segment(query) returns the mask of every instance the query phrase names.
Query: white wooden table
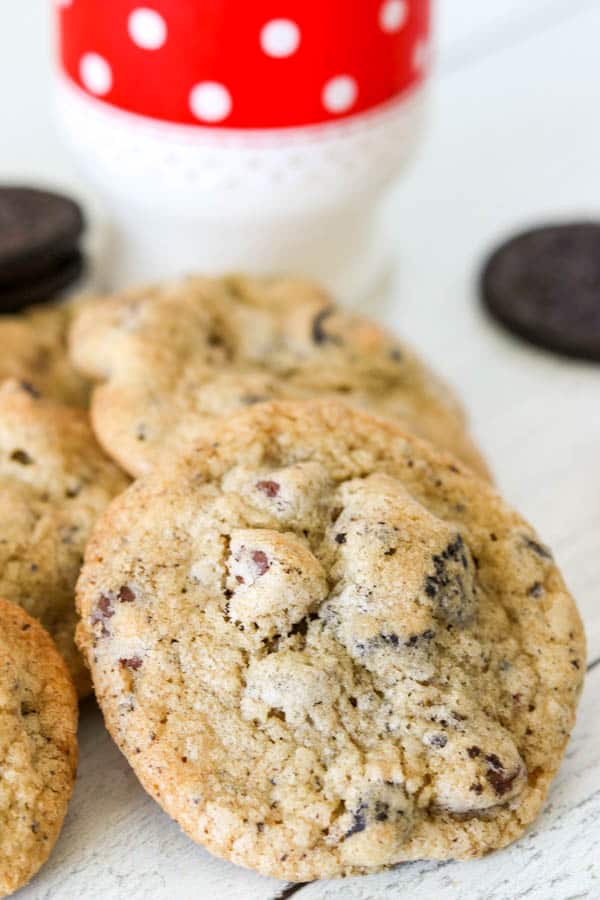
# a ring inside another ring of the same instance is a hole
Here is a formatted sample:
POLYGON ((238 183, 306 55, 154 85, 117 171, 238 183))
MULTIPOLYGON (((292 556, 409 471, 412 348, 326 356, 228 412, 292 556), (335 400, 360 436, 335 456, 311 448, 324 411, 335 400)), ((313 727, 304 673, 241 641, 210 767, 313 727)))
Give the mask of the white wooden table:
MULTIPOLYGON (((189 900, 193 898, 265 900, 294 895, 304 900, 365 900, 382 897, 447 900, 570 900, 600 897, 600 431, 600 366, 565 361, 517 342, 485 319, 476 302, 474 280, 484 251, 508 231, 527 223, 582 214, 600 215, 600 0, 440 0, 437 78, 429 136, 419 161, 395 192, 388 209, 401 267, 396 301, 378 313, 414 341, 459 386, 472 413, 473 426, 494 467, 500 487, 552 545, 583 613, 588 633, 590 666, 576 730, 544 813, 526 836, 512 847, 477 863, 409 864, 382 875, 301 886, 266 879, 213 858, 189 841, 145 794, 105 732, 92 702, 82 708, 80 774, 65 828, 50 862, 22 894, 23 900, 106 900, 189 900)), ((4 1, 0 13, 0 178, 40 179, 82 189, 52 129, 44 0, 4 1)))

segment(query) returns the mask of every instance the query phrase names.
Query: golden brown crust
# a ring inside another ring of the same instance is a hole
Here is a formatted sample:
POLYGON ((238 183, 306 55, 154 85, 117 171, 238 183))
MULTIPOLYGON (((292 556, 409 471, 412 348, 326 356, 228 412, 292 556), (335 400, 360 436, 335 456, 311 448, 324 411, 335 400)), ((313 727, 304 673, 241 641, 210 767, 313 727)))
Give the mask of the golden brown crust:
POLYGON ((77 696, 63 661, 46 630, 19 607, 0 598, 0 896, 7 896, 25 884, 48 858, 60 831, 74 784, 77 761, 77 696))
POLYGON ((192 837, 218 855, 276 877, 298 880, 368 872, 412 858, 473 858, 513 841, 539 813, 572 728, 585 665, 584 635, 577 610, 549 553, 528 524, 490 487, 454 461, 390 424, 334 402, 262 404, 231 419, 212 444, 202 444, 170 467, 135 483, 108 508, 93 533, 78 586, 80 647, 86 655, 109 730, 146 788, 192 837))
POLYGON ((85 696, 91 689, 89 674, 74 643, 75 615, 74 590, 87 538, 93 523, 112 497, 127 485, 127 478, 101 451, 96 442, 84 411, 60 405, 33 395, 16 381, 6 381, 0 387, 0 518, 2 534, 0 545, 0 595, 22 606, 45 626, 56 642, 67 663, 80 695, 85 696))
POLYGON ((365 317, 335 307, 327 294, 312 284, 297 280, 230 277, 222 279, 192 278, 179 282, 132 290, 88 304, 74 324, 70 338, 72 361, 82 373, 102 383, 93 391, 92 420, 98 438, 109 454, 134 476, 148 473, 164 453, 168 457, 212 428, 223 417, 244 406, 266 400, 300 400, 318 396, 334 398, 403 421, 412 431, 451 451, 486 478, 490 473, 468 434, 462 409, 452 390, 422 362, 408 346, 365 317))

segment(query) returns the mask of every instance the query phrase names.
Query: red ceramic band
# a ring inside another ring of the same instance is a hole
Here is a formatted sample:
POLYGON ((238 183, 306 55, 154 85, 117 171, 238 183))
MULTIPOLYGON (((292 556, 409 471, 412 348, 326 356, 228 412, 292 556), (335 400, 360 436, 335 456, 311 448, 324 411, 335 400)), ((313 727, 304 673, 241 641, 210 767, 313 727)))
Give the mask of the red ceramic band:
POLYGON ((55 0, 59 18, 60 54, 63 70, 82 90, 108 104, 150 118, 169 122, 239 129, 292 127, 325 122, 351 116, 393 100, 421 81, 425 73, 429 34, 429 0, 146 0, 55 0))

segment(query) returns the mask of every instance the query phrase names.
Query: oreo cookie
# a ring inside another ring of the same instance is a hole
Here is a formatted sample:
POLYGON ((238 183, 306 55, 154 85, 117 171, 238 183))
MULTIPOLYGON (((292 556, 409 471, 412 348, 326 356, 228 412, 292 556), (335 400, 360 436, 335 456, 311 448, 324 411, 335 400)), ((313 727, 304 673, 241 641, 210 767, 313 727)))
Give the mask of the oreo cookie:
POLYGON ((591 222, 578 222, 536 228, 517 235, 494 251, 485 264, 480 279, 481 299, 490 313, 508 329, 532 343, 568 356, 591 360, 600 360, 600 224, 591 222))
POLYGON ((12 312, 29 304, 54 298, 58 292, 75 283, 82 273, 85 263, 78 245, 85 228, 84 216, 78 204, 64 196, 27 187, 6 186, 0 188, 0 312, 12 312))

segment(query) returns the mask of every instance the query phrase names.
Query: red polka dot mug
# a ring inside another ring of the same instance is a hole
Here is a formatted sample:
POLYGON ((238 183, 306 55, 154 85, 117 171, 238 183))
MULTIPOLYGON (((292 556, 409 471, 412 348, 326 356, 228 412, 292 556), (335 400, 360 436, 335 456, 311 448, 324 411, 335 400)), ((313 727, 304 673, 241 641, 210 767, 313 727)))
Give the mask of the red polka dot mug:
POLYGON ((429 49, 429 0, 118 0, 55 0, 58 24, 58 101, 66 132, 93 184, 101 190, 119 235, 114 274, 116 282, 173 275, 187 270, 222 271, 237 268, 260 272, 287 271, 318 277, 339 293, 349 296, 365 291, 379 263, 374 220, 381 194, 411 153, 420 129, 429 49))

